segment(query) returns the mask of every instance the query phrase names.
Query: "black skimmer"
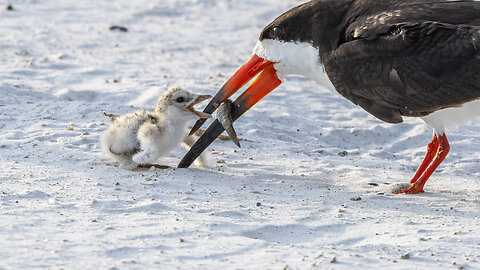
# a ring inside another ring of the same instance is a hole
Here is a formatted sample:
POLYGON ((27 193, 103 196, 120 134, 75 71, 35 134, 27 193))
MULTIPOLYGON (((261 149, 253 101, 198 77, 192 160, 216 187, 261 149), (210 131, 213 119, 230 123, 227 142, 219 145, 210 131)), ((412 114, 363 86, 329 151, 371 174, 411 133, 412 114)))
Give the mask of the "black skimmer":
POLYGON ((187 137, 188 133, 187 123, 192 120, 210 118, 211 114, 204 113, 196 110, 193 106, 212 97, 208 95, 197 95, 181 87, 172 87, 163 93, 159 98, 156 106, 155 111, 138 111, 120 116, 116 117, 110 126, 102 135, 101 139, 103 151, 114 159, 120 162, 120 167, 126 169, 132 170, 142 165, 149 166, 159 158, 168 154, 183 141, 191 146, 193 143, 191 138, 187 137))
MULTIPOLYGON (((433 141, 428 145, 427 155, 411 181, 412 185, 396 193, 421 194, 426 181, 447 156, 450 148, 445 132, 446 128, 472 119, 480 113, 480 2, 467 1, 411 0, 314 0, 293 8, 276 19, 263 30, 252 56, 228 81, 205 109, 205 113, 212 113, 217 106, 258 74, 257 80, 233 103, 232 116, 234 121, 282 83, 285 75, 296 74, 308 77, 330 88, 379 119, 389 123, 402 123, 404 117, 420 117, 434 129, 433 141)), ((224 129, 216 120, 178 166, 187 167, 224 129)), ((203 122, 199 120, 193 130, 199 128, 203 122)))

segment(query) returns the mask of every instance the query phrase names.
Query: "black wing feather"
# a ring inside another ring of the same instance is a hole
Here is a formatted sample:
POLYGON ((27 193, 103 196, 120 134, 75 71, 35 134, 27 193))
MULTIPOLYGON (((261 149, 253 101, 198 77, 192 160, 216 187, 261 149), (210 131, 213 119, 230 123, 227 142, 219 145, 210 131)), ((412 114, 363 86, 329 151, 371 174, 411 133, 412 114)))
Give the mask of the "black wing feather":
POLYGON ((455 106, 480 98, 480 61, 479 57, 480 39, 480 27, 476 25, 480 16, 479 5, 462 18, 456 15, 448 17, 445 12, 453 12, 466 9, 465 5, 472 9, 471 2, 462 2, 455 6, 451 3, 443 3, 443 13, 441 3, 428 7, 424 5, 412 5, 399 12, 395 10, 359 17, 347 27, 343 38, 344 42, 324 60, 326 70, 339 93, 380 119, 392 123, 402 122, 402 116, 425 116, 439 109, 455 106))

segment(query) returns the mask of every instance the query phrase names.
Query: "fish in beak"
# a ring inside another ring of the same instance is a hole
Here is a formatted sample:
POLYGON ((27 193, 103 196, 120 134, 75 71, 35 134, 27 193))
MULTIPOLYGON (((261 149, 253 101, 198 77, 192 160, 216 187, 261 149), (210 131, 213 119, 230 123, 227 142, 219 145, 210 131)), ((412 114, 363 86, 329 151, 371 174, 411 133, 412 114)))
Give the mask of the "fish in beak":
POLYGON ((237 135, 235 130, 233 126, 233 120, 231 115, 233 102, 229 99, 225 100, 227 101, 222 102, 220 106, 217 109, 217 120, 221 123, 223 127, 226 131, 231 140, 240 148, 241 148, 241 146, 237 135))
MULTIPOLYGON (((231 105, 231 114, 232 122, 236 120, 263 98, 279 86, 282 82, 277 76, 277 72, 274 66, 275 62, 264 59, 254 54, 248 61, 243 64, 225 84, 210 102, 202 113, 208 114, 212 114, 219 106, 250 81, 258 75, 254 81, 231 105)), ((188 168, 203 151, 225 130, 222 124, 216 119, 185 156, 179 164, 178 168, 188 168)), ((203 124, 207 120, 199 119, 192 129, 191 134, 195 133, 203 124)))

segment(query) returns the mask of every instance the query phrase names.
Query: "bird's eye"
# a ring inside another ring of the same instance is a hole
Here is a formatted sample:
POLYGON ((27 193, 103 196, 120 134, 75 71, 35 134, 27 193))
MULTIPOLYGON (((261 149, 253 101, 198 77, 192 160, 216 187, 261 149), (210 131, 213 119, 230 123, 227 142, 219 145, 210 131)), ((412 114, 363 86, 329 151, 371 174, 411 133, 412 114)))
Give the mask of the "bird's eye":
POLYGON ((181 103, 185 101, 184 97, 180 97, 175 100, 179 103, 181 103))
POLYGON ((273 36, 279 38, 283 37, 283 33, 284 33, 282 28, 278 26, 274 26, 276 27, 273 27, 272 32, 273 36))

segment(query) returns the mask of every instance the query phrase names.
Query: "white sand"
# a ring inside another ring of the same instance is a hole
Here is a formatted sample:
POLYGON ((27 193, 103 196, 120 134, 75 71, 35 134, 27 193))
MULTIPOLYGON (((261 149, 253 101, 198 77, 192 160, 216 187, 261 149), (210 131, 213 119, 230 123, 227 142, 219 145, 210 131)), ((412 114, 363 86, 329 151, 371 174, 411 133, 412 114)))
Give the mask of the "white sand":
MULTIPOLYGON (((419 195, 394 195, 389 192, 398 184, 406 184, 423 158, 432 130, 420 120, 410 119, 400 126, 382 123, 352 104, 304 78, 292 77, 235 124, 239 136, 254 142, 242 142, 243 149, 236 149, 232 142, 216 141, 209 150, 212 169, 185 169, 125 171, 104 163, 98 138, 109 122, 102 112, 119 114, 153 106, 160 90, 179 83, 201 94, 214 94, 234 71, 248 58, 262 28, 275 17, 301 1, 256 0, 228 1, 206 0, 118 1, 96 0, 71 1, 57 0, 18 0, 13 5, 14 11, 7 11, 5 0, 0 10, 0 269, 285 269, 432 269, 480 269, 480 121, 470 124, 448 133, 452 148, 451 154, 426 185, 426 193, 419 195), (111 24, 128 27, 127 33, 109 31, 111 24), (347 150, 347 157, 338 155, 347 150)), ((175 166, 186 151, 180 148, 160 163, 175 166)))

